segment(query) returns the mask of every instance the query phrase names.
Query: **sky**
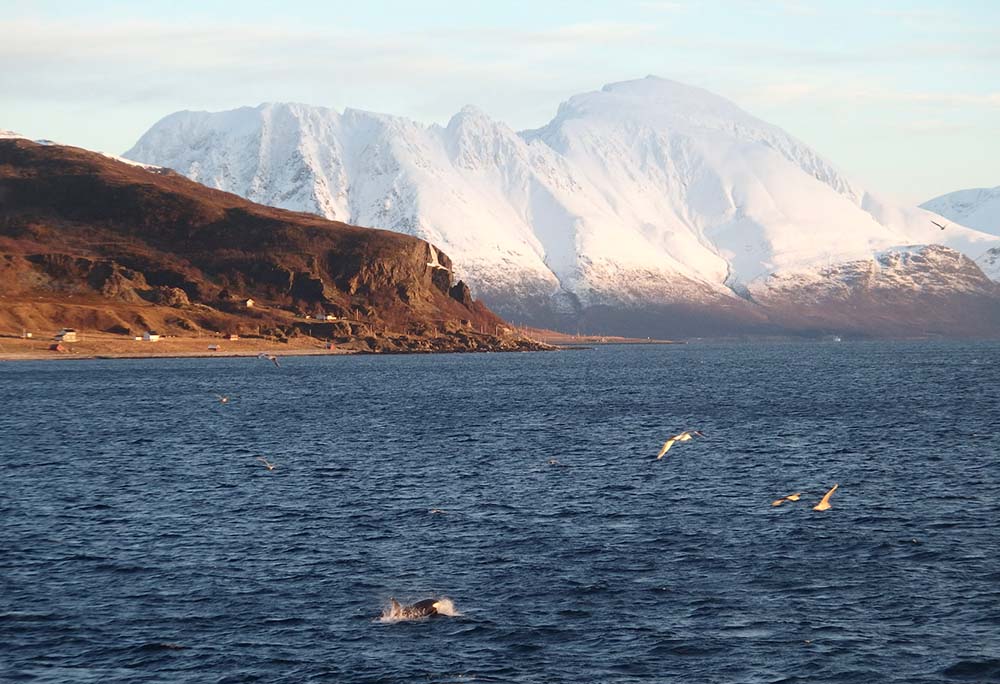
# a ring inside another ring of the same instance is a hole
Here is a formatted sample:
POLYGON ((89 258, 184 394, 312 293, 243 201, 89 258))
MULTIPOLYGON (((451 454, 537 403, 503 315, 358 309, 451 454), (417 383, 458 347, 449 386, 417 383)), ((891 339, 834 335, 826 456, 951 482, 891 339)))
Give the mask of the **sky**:
POLYGON ((866 187, 914 204, 956 189, 1000 186, 1000 2, 993 0, 912 1, 884 0, 523 0, 450 2, 442 0, 194 1, 0 0, 0 128, 116 154, 125 151, 157 120, 176 110, 220 110, 280 100, 379 111, 441 125, 468 103, 518 130, 543 126, 568 96, 651 74, 699 86, 732 100, 744 109, 798 137, 866 187))

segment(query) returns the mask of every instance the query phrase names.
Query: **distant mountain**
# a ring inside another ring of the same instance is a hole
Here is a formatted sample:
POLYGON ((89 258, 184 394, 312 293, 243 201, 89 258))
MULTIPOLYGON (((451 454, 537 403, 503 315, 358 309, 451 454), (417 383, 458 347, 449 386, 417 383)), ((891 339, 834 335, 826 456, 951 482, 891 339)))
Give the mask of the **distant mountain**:
POLYGON ((257 205, 237 196, 204 187, 169 170, 122 162, 94 152, 55 144, 43 145, 10 135, 0 141, 0 329, 57 329, 65 325, 134 334, 154 327, 164 332, 263 332, 277 338, 310 332, 372 349, 390 351, 531 348, 506 328, 505 322, 472 298, 465 284, 452 282, 450 258, 427 242, 411 236, 334 222, 312 215, 257 205), (302 316, 324 313, 322 322, 302 316))
MULTIPOLYGON (((992 235, 1000 236, 1000 186, 991 189, 982 188, 954 191, 925 202, 920 207, 938 213, 949 221, 961 224, 992 235)), ((977 258, 977 262, 984 271, 993 278, 1000 280, 1000 247, 994 247, 977 258)))
MULTIPOLYGON (((172 168, 198 181, 264 203, 421 236, 443 247, 455 260, 457 271, 488 304, 507 316, 537 325, 635 335, 674 335, 821 329, 828 317, 791 306, 802 317, 774 319, 776 297, 791 295, 774 284, 799 277, 829 280, 827 291, 864 287, 848 277, 862 261, 877 269, 891 251, 912 255, 916 245, 941 244, 974 259, 1000 244, 1000 238, 953 224, 943 235, 930 221, 941 217, 920 209, 896 205, 860 187, 802 143, 715 94, 652 76, 571 97, 544 128, 519 133, 473 108, 465 108, 444 127, 358 110, 337 111, 297 104, 269 104, 219 113, 178 112, 155 124, 125 156, 138 161, 172 168)), ((887 309, 879 313, 877 325, 859 318, 851 329, 906 334, 925 327, 887 309)), ((955 331, 950 313, 940 325, 929 324, 929 330, 955 331)), ((852 306, 841 299, 821 306, 852 306)), ((894 287, 907 288, 906 279, 892 281, 894 287)), ((930 321, 938 314, 929 308, 923 315, 930 321)))
POLYGON ((981 188, 954 191, 923 203, 921 207, 939 214, 947 219, 989 234, 1000 236, 1000 186, 991 189, 981 188))

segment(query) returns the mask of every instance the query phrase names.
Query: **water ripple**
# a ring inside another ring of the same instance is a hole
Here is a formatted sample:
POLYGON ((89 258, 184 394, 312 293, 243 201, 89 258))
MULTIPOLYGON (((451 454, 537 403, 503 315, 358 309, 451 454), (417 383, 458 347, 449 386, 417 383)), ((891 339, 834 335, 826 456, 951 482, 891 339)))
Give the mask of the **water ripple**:
POLYGON ((995 566, 1000 508, 1000 367, 996 344, 898 343, 651 346, 536 355, 292 358, 264 379, 254 359, 200 359, 4 364, 0 368, 0 517, 0 680, 16 682, 639 682, 1000 682, 1000 575, 995 566), (453 597, 461 616, 382 625, 375 620, 391 596, 407 600, 453 597), (700 427, 709 438, 675 446, 661 462, 653 459, 665 434, 700 427), (832 510, 816 514, 809 507, 836 481, 832 510), (803 502, 771 508, 772 499, 803 490, 803 502), (239 399, 223 406, 213 399, 216 391, 239 399), (270 472, 254 459, 259 454, 278 466, 270 472))

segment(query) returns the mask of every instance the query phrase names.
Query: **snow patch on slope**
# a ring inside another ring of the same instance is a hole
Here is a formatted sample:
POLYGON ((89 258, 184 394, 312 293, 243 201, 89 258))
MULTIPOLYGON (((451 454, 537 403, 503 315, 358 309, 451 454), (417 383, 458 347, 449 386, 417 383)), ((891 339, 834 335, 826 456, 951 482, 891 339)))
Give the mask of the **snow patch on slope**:
POLYGON ((134 161, 124 157, 104 152, 97 152, 101 155, 112 160, 124 163, 130 166, 137 167, 152 171, 163 171, 165 167, 134 161))

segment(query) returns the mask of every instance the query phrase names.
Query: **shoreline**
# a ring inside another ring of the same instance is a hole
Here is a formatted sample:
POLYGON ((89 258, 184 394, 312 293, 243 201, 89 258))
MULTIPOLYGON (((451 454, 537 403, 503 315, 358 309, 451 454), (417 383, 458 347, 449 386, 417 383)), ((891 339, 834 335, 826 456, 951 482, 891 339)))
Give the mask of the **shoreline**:
POLYGON ((584 335, 564 333, 556 331, 529 327, 521 329, 522 334, 541 342, 562 348, 572 348, 589 347, 593 345, 616 345, 620 344, 633 345, 664 345, 687 344, 687 340, 676 340, 628 337, 611 335, 584 335))
POLYGON ((79 342, 63 343, 64 350, 53 350, 54 341, 0 335, 0 362, 104 360, 176 358, 255 358, 261 354, 273 355, 277 357, 424 354, 439 353, 444 354, 467 353, 539 351, 560 349, 554 346, 536 349, 467 347, 457 344, 441 348, 405 349, 383 347, 372 349, 358 343, 329 348, 326 344, 312 338, 296 338, 284 344, 258 338, 242 338, 238 340, 221 340, 217 338, 195 337, 186 338, 168 337, 155 342, 135 341, 104 333, 88 333, 79 342), (210 345, 218 345, 217 349, 209 349, 210 345))
MULTIPOLYGON (((42 352, 8 353, 0 353, 0 362, 51 361, 119 360, 205 358, 257 358, 259 352, 226 352, 222 353, 202 352, 174 352, 134 354, 130 353, 74 353, 70 352, 46 354, 42 352)), ((425 350, 384 350, 380 351, 360 350, 288 350, 271 349, 266 352, 279 358, 313 356, 388 356, 411 355, 450 354, 521 353, 570 350, 575 349, 586 350, 590 347, 565 347, 553 344, 554 349, 512 349, 490 350, 479 349, 425 350)))
MULTIPOLYGON (((75 352, 44 352, 0 353, 0 362, 9 361, 55 361, 153 359, 164 358, 256 358, 260 352, 182 352, 173 352, 151 353, 153 352, 137 353, 92 352, 83 353, 75 352)), ((265 351, 278 357, 301 356, 318 356, 323 355, 338 356, 355 355, 365 353, 354 350, 299 350, 287 351, 270 349, 265 351)))

